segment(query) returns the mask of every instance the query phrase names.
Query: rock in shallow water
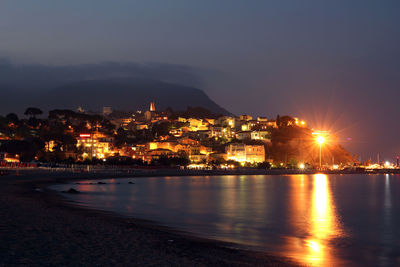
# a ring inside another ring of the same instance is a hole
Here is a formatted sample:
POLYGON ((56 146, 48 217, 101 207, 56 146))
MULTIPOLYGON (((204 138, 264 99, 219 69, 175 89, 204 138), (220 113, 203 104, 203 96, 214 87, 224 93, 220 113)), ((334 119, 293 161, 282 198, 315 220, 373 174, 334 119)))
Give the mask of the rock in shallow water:
POLYGON ((70 188, 70 189, 66 191, 62 191, 62 193, 76 194, 81 193, 79 191, 73 188, 70 188))

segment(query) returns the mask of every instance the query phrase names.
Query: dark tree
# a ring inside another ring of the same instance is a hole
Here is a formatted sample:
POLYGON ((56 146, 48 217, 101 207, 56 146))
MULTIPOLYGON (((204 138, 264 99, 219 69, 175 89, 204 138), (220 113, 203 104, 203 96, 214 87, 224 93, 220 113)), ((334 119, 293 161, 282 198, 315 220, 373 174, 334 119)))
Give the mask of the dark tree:
POLYGON ((61 110, 55 109, 57 110, 53 110, 49 111, 49 119, 63 119, 63 118, 67 119, 72 117, 76 117, 74 116, 78 113, 73 112, 75 111, 69 110, 61 110))
POLYGON ((157 136, 156 137, 168 135, 170 130, 171 130, 171 123, 166 121, 167 122, 161 122, 153 125, 152 130, 152 132, 153 136, 157 136))
POLYGON ((287 127, 291 125, 294 125, 295 124, 295 120, 291 117, 289 116, 285 116, 279 117, 279 116, 278 114, 277 121, 277 126, 280 127, 287 127))
POLYGON ((171 107, 167 107, 167 109, 165 111, 168 116, 172 116, 170 115, 174 114, 174 112, 172 108, 171 107))
POLYGON ((263 163, 258 163, 257 166, 257 168, 262 169, 271 169, 271 163, 269 162, 261 162, 263 163))
POLYGON ((10 122, 11 122, 15 124, 19 123, 19 119, 17 115, 14 113, 10 113, 6 115, 7 120, 10 122))
POLYGON ((10 140, 3 143, 0 148, 0 151, 10 153, 8 154, 15 155, 19 155, 22 162, 23 161, 29 161, 33 160, 36 155, 40 150, 44 148, 44 143, 39 139, 32 139, 28 140, 10 140))
POLYGON ((153 159, 151 165, 166 166, 171 167, 182 166, 186 166, 190 164, 190 160, 186 157, 185 156, 175 157, 169 157, 165 155, 161 155, 158 159, 154 160, 153 159))
POLYGON ((277 126, 279 126, 281 122, 279 113, 276 118, 276 122, 277 126))
POLYGON ((121 147, 125 144, 127 143, 128 139, 128 132, 121 127, 119 129, 118 127, 117 133, 114 140, 116 148, 117 147, 121 147))
POLYGON ((43 114, 42 110, 41 110, 38 108, 32 107, 28 107, 25 112, 24 115, 30 116, 31 117, 35 117, 39 115, 43 114))

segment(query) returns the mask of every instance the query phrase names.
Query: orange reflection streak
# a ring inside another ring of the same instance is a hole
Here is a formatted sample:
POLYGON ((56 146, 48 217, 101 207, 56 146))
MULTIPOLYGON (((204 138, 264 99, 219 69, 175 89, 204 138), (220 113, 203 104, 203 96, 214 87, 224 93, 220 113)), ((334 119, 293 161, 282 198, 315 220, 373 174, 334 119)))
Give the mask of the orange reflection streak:
POLYGON ((334 203, 332 199, 332 194, 330 190, 328 177, 323 174, 317 174, 313 176, 314 181, 312 203, 311 202, 310 225, 310 238, 306 239, 306 245, 308 249, 306 258, 308 262, 314 265, 321 265, 332 260, 332 254, 327 244, 332 238, 344 236, 344 232, 341 226, 337 216, 334 203))
POLYGON ((306 219, 309 203, 308 197, 309 193, 308 186, 309 188, 309 178, 305 175, 290 175, 291 185, 291 189, 293 192, 291 195, 291 200, 290 205, 291 209, 290 214, 291 212, 291 223, 298 229, 304 230, 305 227, 307 229, 305 219, 306 219))

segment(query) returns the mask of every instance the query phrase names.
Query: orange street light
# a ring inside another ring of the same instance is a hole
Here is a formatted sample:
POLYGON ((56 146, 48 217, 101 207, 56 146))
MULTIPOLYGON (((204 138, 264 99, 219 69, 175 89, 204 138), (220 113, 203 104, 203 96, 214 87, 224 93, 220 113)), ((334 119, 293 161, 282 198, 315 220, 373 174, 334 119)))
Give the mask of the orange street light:
POLYGON ((325 137, 324 137, 320 135, 319 135, 316 140, 318 144, 319 143, 321 146, 325 141, 325 137))

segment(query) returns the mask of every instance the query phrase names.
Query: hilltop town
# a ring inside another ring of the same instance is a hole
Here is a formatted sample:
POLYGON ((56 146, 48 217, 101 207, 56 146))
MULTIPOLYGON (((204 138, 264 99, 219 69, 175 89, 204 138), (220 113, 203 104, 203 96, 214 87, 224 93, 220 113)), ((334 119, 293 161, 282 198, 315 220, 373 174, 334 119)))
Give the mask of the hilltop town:
POLYGON ((39 108, 28 108, 25 112, 25 118, 21 119, 15 114, 11 113, 4 117, 0 117, 0 158, 3 166, 18 163, 38 164, 43 163, 90 164, 193 168, 227 168, 246 167, 269 168, 314 168, 321 164, 327 168, 337 168, 353 165, 354 157, 339 145, 334 134, 324 133, 329 140, 324 146, 322 154, 315 142, 315 131, 309 127, 306 121, 295 117, 281 116, 274 118, 258 117, 254 118, 250 115, 230 116, 216 115, 201 107, 188 107, 186 111, 174 111, 170 108, 159 112, 156 108, 156 103, 151 102, 148 110, 131 112, 115 111, 110 107, 104 107, 102 113, 87 112, 80 106, 77 111, 67 110, 50 110, 47 119, 39 119, 43 113, 39 108))

